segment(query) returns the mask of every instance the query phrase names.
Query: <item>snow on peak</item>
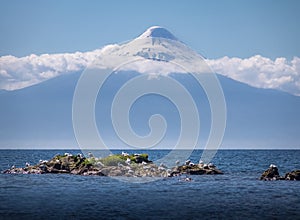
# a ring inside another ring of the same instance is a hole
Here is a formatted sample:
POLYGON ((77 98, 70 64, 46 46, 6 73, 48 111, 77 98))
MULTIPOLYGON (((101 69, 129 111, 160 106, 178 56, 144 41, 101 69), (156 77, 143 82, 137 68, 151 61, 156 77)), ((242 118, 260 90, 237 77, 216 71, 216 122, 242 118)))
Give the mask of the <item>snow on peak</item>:
POLYGON ((174 40, 178 40, 174 35, 165 28, 164 28, 160 26, 153 26, 149 28, 146 31, 138 37, 138 39, 149 38, 164 38, 174 40))

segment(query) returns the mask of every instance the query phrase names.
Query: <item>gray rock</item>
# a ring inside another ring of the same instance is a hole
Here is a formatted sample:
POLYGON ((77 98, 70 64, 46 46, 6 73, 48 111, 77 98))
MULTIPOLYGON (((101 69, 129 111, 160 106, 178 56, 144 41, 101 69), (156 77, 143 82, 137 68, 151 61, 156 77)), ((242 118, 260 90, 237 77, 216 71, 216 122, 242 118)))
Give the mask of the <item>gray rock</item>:
POLYGON ((279 174, 278 168, 276 166, 272 166, 272 164, 268 169, 264 171, 260 178, 260 180, 277 180, 281 179, 280 175, 279 174))
POLYGON ((288 173, 285 174, 285 180, 300 180, 300 170, 295 170, 293 171, 292 171, 288 173))

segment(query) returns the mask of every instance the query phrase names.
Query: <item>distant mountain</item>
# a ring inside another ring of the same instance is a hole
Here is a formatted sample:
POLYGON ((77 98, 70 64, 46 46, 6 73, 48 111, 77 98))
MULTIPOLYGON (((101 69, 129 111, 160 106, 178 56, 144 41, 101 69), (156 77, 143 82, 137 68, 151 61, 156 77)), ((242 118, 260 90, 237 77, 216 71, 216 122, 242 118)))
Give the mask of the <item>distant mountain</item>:
MULTIPOLYGON (((75 73, 68 75, 60 76, 37 85, 14 91, 9 91, 0 94, 0 101, 1 105, 0 112, 0 147, 24 147, 28 146, 37 147, 71 147, 76 145, 72 124, 72 100, 75 87, 80 74, 75 73)), ((300 98, 280 91, 265 89, 258 89, 222 76, 218 75, 221 84, 225 95, 227 110, 227 124, 223 147, 285 147, 289 148, 297 146, 300 141, 299 133, 300 129, 300 98)), ((133 127, 141 136, 148 133, 147 122, 149 114, 158 112, 167 117, 170 130, 166 137, 173 139, 178 137, 180 125, 177 112, 167 113, 173 106, 158 97, 146 97, 145 101, 138 103, 132 114, 141 115, 132 119, 133 127)), ((122 145, 117 140, 109 116, 111 99, 119 87, 103 88, 106 94, 110 94, 102 104, 97 102, 96 109, 98 113, 97 119, 102 122, 99 126, 99 130, 111 145, 116 147, 122 145)), ((191 85, 189 76, 177 74, 177 78, 183 84, 190 84, 189 91, 195 100, 199 102, 201 125, 201 138, 206 139, 209 131, 210 116, 209 108, 204 94, 195 87, 191 85)), ((123 79, 127 78, 126 74, 123 79)))
POLYGON ((219 79, 222 85, 226 100, 227 106, 227 125, 225 139, 229 143, 226 143, 227 146, 231 144, 240 144, 241 147, 261 147, 265 148, 272 147, 281 147, 286 148, 299 147, 300 111, 300 97, 276 90, 255 88, 243 83, 238 82, 220 75, 219 74, 219 79))
POLYGON ((5 92, 0 94, 0 101, 1 105, 0 112, 0 133, 1 147, 14 147, 15 143, 19 147, 23 147, 23 145, 35 147, 43 147, 44 143, 49 147, 52 143, 56 143, 59 139, 60 143, 64 142, 69 143, 72 139, 71 143, 75 145, 72 127, 72 103, 73 93, 80 73, 75 73, 73 74, 60 76, 30 87, 18 90, 5 92))
MULTIPOLYGON (((78 72, 59 76, 36 85, 13 91, 0 91, 0 148, 23 147, 77 147, 72 125, 72 101, 76 85, 81 73, 78 72)), ((227 108, 227 125, 222 146, 226 148, 290 148, 299 147, 300 139, 300 97, 276 90, 255 88, 248 85, 223 76, 217 75, 224 92, 227 108)), ((191 66, 193 59, 200 56, 188 48, 167 30, 156 26, 149 29, 139 37, 132 41, 107 50, 107 56, 123 57, 129 55, 154 60, 160 60, 184 63, 191 66)), ((130 124, 138 135, 145 135, 149 134, 148 120, 151 115, 159 113, 164 116, 168 124, 168 130, 165 136, 166 140, 159 145, 170 148, 176 141, 180 132, 180 121, 179 114, 174 105, 169 100, 152 94, 139 99, 132 108, 130 112, 130 124)), ((118 71, 111 75, 99 94, 95 108, 96 121, 99 131, 108 146, 120 148, 124 147, 114 131, 110 117, 110 109, 113 97, 124 83, 133 77, 139 75, 138 71, 118 71)), ((209 134, 211 118, 209 104, 204 91, 191 76, 185 73, 177 73, 170 70, 170 76, 185 86, 195 101, 199 110, 201 126, 200 131, 200 141, 199 146, 203 147, 209 134)), ((154 78, 150 80, 160 80, 154 78)))

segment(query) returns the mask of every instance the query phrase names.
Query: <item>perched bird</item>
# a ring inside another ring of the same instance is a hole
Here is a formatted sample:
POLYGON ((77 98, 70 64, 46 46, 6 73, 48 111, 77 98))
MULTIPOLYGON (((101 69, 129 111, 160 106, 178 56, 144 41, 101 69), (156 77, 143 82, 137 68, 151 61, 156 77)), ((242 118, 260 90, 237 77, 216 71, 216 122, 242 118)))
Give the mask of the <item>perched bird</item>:
POLYGON ((159 167, 166 168, 168 167, 163 163, 162 162, 159 166, 159 167))
POLYGON ((26 162, 25 165, 27 167, 31 166, 30 165, 30 163, 26 162))
POLYGON ((273 164, 270 164, 270 168, 277 168, 277 166, 273 164))
POLYGON ((178 160, 176 160, 175 164, 178 166, 180 163, 180 161, 178 160))
POLYGON ((216 167, 213 163, 209 163, 208 166, 210 168, 215 168, 216 167))
POLYGON ((40 165, 41 164, 44 164, 48 162, 48 160, 39 160, 40 165))
POLYGON ((186 160, 185 163, 185 165, 190 165, 191 161, 192 160, 186 160))
POLYGON ((201 168, 205 167, 204 166, 204 162, 201 160, 200 159, 198 166, 201 168))
POLYGON ((126 163, 129 165, 131 162, 130 158, 127 158, 126 163))
POLYGON ((122 153, 122 156, 128 157, 126 156, 129 156, 129 154, 125 152, 122 151, 121 155, 122 153))
POLYGON ((165 168, 161 166, 160 167, 159 165, 158 170, 165 170, 165 168))
POLYGON ((73 155, 69 153, 65 153, 64 155, 68 157, 71 157, 73 155))

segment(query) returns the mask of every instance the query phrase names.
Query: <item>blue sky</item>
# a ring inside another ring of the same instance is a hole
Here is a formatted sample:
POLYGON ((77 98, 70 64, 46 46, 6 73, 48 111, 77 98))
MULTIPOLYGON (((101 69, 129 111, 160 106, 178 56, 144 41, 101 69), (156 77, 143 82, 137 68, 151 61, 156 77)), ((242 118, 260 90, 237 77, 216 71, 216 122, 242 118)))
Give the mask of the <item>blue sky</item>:
POLYGON ((117 43, 134 38, 150 26, 159 25, 166 27, 176 36, 198 52, 209 58, 219 58, 224 56, 246 58, 258 54, 273 59, 280 57, 284 57, 290 60, 295 56, 300 56, 300 30, 299 26, 300 16, 300 1, 295 0, 267 1, 254 0, 248 1, 142 1, 97 1, 93 0, 87 1, 36 1, 30 0, 24 1, 9 0, 0 2, 0 56, 9 55, 20 57, 32 54, 55 53, 82 51, 89 51, 111 43, 117 43))

